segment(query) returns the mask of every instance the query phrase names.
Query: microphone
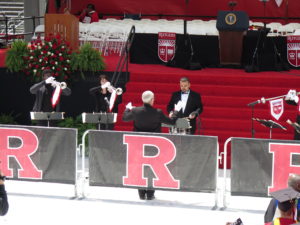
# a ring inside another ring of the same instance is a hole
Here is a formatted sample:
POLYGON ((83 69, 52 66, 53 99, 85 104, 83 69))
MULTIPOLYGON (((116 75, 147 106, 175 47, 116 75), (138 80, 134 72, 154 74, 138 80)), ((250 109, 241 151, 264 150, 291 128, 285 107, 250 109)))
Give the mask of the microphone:
POLYGON ((261 99, 254 102, 252 102, 246 105, 251 107, 257 104, 261 103, 265 104, 266 102, 265 98, 263 96, 261 99))

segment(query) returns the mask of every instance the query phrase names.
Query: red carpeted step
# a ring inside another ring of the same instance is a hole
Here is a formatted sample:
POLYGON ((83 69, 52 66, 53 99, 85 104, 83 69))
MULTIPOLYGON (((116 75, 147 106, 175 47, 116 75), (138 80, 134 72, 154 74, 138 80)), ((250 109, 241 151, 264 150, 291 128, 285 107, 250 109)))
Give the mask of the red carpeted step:
MULTIPOLYGON (((197 84, 193 86, 192 90, 199 92, 201 95, 220 96, 243 97, 247 97, 260 98, 264 96, 266 98, 270 97, 283 95, 287 93, 290 88, 281 86, 277 87, 257 86, 245 86, 240 84, 234 85, 215 85, 197 84)), ((165 94, 169 94, 175 91, 178 91, 179 88, 175 85, 171 83, 154 83, 150 84, 145 82, 129 82, 126 87, 128 92, 135 93, 138 97, 144 90, 150 90, 159 95, 160 93, 165 94)))
POLYGON ((168 73, 161 72, 161 73, 146 72, 134 73, 131 74, 131 79, 137 82, 141 82, 154 83, 158 82, 167 83, 172 83, 177 84, 182 76, 188 76, 192 83, 192 87, 197 84, 203 84, 226 85, 233 85, 239 83, 243 83, 252 86, 263 86, 267 85, 271 87, 275 87, 283 85, 287 85, 291 88, 297 88, 297 82, 299 81, 299 77, 293 76, 293 72, 286 72, 282 73, 278 72, 277 73, 273 72, 271 73, 267 72, 257 73, 246 73, 242 71, 238 70, 230 69, 221 69, 217 70, 213 69, 205 69, 200 72, 194 74, 192 73, 188 74, 168 73))

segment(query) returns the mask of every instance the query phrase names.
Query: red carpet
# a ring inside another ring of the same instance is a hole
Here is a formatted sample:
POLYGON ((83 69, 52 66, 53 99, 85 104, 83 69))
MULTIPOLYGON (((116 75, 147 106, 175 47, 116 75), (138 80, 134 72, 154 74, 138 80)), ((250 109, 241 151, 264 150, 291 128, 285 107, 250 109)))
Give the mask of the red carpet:
MULTIPOLYGON (((222 69, 210 68, 194 71, 172 68, 161 65, 144 65, 130 64, 129 68, 130 72, 130 81, 127 85, 127 90, 123 97, 123 103, 119 108, 120 113, 116 127, 117 130, 132 130, 132 123, 121 122, 121 115, 126 104, 131 101, 136 106, 142 105, 140 94, 147 89, 151 90, 156 94, 155 107, 160 108, 166 112, 166 106, 173 91, 179 90, 179 81, 180 77, 185 76, 189 77, 191 81, 191 89, 200 93, 204 106, 204 110, 201 116, 201 127, 197 134, 205 135, 218 136, 221 151, 223 151, 223 144, 226 139, 230 137, 251 137, 251 108, 246 105, 263 97, 268 98, 283 95, 287 93, 289 89, 295 89, 299 88, 300 76, 300 71, 294 70, 286 72, 277 72, 273 71, 254 73, 247 73, 243 70, 235 69, 222 69)), ((285 122, 288 118, 295 122, 297 108, 294 106, 284 104, 285 112, 278 122, 287 128, 287 131, 273 128, 272 139, 293 139, 293 128, 285 122)), ((271 116, 269 103, 265 104, 259 104, 254 107, 254 118, 277 120, 271 116)), ((255 138, 269 138, 270 133, 269 129, 254 121, 255 134, 255 138)), ((113 57, 107 57, 109 68, 113 68, 113 61, 117 62, 117 59, 113 57)), ((168 130, 164 129, 165 133, 168 130)))

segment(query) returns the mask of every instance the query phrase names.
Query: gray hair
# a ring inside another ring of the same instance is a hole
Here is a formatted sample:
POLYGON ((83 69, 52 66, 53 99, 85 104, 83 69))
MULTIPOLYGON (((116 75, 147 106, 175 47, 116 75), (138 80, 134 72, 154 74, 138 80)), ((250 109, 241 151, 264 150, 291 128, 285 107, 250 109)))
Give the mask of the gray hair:
POLYGON ((289 175, 288 182, 288 186, 291 187, 297 191, 300 191, 300 176, 299 174, 295 174, 293 173, 289 175))
POLYGON ((152 91, 148 90, 146 91, 144 91, 142 95, 142 99, 143 103, 145 103, 149 104, 154 97, 154 93, 152 91))
POLYGON ((188 77, 182 77, 180 80, 180 82, 186 82, 190 83, 190 81, 188 77))

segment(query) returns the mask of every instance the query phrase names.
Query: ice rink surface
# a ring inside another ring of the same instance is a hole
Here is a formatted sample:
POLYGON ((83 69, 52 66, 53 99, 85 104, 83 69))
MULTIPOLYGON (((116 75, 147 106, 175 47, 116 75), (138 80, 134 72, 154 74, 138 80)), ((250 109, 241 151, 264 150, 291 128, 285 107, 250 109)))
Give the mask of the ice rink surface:
POLYGON ((4 217, 0 217, 0 225, 18 225, 22 224, 35 225, 42 225, 49 224, 53 225, 68 224, 99 224, 103 225, 110 224, 147 225, 159 224, 186 225, 201 224, 224 225, 229 221, 235 221, 237 218, 241 218, 245 225, 262 225, 264 212, 269 202, 269 198, 230 196, 227 199, 228 207, 224 210, 222 207, 222 197, 219 195, 219 208, 213 209, 215 202, 215 193, 201 193, 166 191, 156 191, 156 199, 151 201, 140 200, 136 189, 105 187, 86 187, 86 198, 80 200, 72 198, 75 194, 73 185, 8 180, 6 183, 10 207, 8 214, 4 217))

